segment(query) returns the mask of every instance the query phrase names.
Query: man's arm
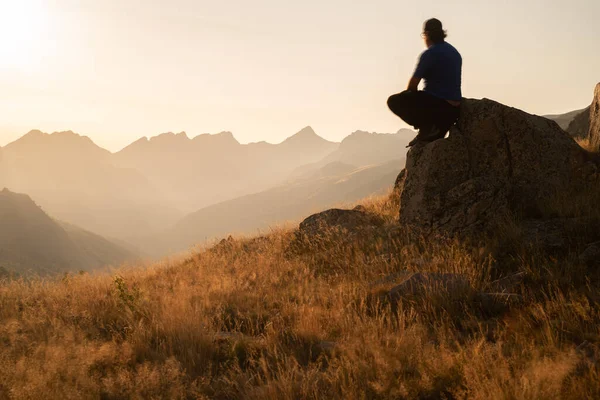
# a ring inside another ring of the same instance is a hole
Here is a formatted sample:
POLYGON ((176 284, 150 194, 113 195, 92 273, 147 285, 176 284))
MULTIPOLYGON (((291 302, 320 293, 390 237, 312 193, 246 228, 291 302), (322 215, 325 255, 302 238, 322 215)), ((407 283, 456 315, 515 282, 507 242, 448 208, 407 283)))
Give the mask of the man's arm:
POLYGON ((413 76, 410 80, 408 84, 407 89, 409 91, 418 91, 418 86, 422 78, 416 77, 417 76, 413 76))
POLYGON ((420 55, 418 63, 414 73, 408 84, 407 90, 412 91, 418 91, 418 86, 420 82, 430 69, 432 64, 432 57, 430 51, 425 51, 420 55))

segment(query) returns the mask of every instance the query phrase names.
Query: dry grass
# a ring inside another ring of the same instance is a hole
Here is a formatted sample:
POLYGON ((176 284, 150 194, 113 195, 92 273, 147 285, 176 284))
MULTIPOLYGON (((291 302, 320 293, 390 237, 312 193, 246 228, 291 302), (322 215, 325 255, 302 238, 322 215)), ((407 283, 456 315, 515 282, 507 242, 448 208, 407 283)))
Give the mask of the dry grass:
MULTIPOLYGON (((68 398, 139 399, 180 398, 311 399, 465 398, 474 399, 569 399, 600 398, 599 351, 600 331, 599 274, 578 263, 573 254, 549 255, 531 246, 515 245, 501 259, 488 249, 469 247, 457 242, 437 244, 422 240, 410 242, 399 233, 393 222, 398 202, 393 195, 367 201, 365 208, 386 218, 382 233, 366 245, 342 239, 333 233, 320 243, 320 252, 291 253, 288 249, 294 233, 282 229, 262 238, 229 240, 185 260, 98 276, 78 275, 55 281, 13 281, 0 284, 0 399, 68 398), (372 281, 407 270, 461 273, 468 277, 474 293, 432 293, 392 304, 373 295, 372 281), (517 306, 483 304, 474 292, 491 290, 495 280, 518 271, 526 272, 526 279, 513 290, 524 298, 517 306)), ((497 240, 514 240, 514 228, 498 232, 497 240)))

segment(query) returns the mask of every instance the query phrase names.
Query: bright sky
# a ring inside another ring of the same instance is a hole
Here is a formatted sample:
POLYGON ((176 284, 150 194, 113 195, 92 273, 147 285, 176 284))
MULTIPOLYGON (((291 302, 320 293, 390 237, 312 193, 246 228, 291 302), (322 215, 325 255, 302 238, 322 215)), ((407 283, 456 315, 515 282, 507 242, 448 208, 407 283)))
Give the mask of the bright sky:
POLYGON ((153 136, 162 132, 185 130, 190 136, 229 130, 242 142, 261 141, 278 142, 309 124, 323 137, 338 141, 356 129, 389 133, 405 126, 386 109, 387 96, 404 88, 420 52, 424 50, 420 34, 423 21, 432 16, 441 19, 449 33, 448 40, 464 55, 463 94, 467 97, 488 97, 537 114, 561 113, 589 105, 595 84, 600 80, 600 0, 547 1, 533 0, 476 1, 470 0, 438 1, 376 0, 364 1, 330 0, 283 1, 279 0, 52 0, 0 0, 0 146, 35 128, 45 131, 71 130, 90 136, 97 144, 115 151, 142 136, 153 136))

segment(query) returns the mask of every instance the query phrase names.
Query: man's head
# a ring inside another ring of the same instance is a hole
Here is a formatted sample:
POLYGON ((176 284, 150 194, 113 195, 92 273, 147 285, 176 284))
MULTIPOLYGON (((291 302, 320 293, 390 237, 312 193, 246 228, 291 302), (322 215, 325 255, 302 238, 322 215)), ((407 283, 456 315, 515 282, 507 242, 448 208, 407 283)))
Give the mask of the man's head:
POLYGON ((446 37, 446 31, 444 31, 441 21, 435 18, 433 18, 426 21, 423 26, 423 31, 422 35, 425 41, 426 46, 429 47, 436 43, 443 42, 446 37))

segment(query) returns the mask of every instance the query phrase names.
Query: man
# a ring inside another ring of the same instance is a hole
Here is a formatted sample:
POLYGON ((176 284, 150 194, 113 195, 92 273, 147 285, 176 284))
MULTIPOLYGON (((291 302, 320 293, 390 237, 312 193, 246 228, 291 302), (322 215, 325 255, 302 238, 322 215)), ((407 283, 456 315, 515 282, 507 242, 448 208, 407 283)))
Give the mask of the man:
POLYGON ((427 49, 421 55, 413 76, 410 80, 406 91, 391 96, 388 100, 388 106, 392 112, 419 131, 417 137, 406 147, 410 147, 420 141, 429 142, 443 138, 453 124, 457 121, 462 97, 461 88, 462 58, 458 51, 451 45, 445 41, 446 33, 443 29, 442 24, 437 18, 427 20, 424 24, 422 36, 424 38, 427 49), (418 90, 418 85, 422 79, 425 83, 423 92, 418 90))

